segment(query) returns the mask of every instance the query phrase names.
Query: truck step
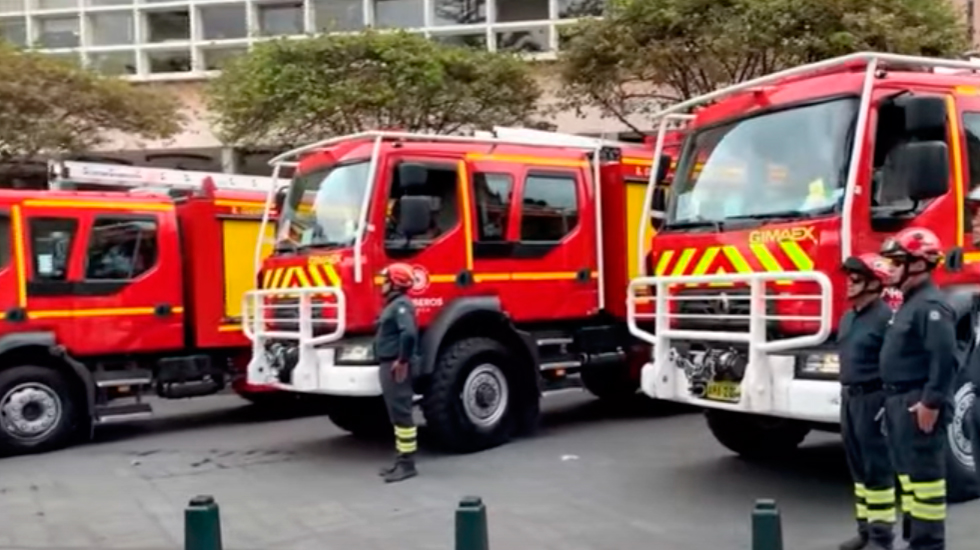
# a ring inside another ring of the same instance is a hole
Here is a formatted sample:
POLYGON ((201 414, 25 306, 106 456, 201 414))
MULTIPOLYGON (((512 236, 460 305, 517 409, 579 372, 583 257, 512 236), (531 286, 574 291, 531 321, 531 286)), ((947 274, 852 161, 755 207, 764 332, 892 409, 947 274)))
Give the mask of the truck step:
POLYGON ((536 342, 538 347, 556 346, 572 344, 573 339, 569 337, 542 337, 538 338, 536 342))
POLYGON ((145 403, 130 403, 132 404, 106 405, 97 405, 95 411, 95 418, 96 422, 101 424, 110 422, 130 420, 149 417, 153 415, 152 405, 145 403))
POLYGON ((147 385, 152 382, 152 373, 144 369, 128 369, 124 370, 100 371, 92 373, 97 387, 101 388, 131 386, 138 386, 147 385))
POLYGON ((543 362, 539 365, 541 370, 557 370, 577 368, 581 366, 581 362, 577 360, 566 360, 562 361, 543 362))

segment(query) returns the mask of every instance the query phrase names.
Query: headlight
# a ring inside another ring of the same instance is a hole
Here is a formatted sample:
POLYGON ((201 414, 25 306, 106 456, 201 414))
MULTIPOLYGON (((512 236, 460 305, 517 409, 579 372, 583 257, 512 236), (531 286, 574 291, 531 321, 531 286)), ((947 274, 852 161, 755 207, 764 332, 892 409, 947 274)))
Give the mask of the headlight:
POLYGON ((350 363, 355 364, 366 363, 370 363, 374 361, 373 350, 373 346, 365 344, 358 344, 356 345, 347 345, 339 348, 337 354, 337 363, 350 363))
POLYGON ((799 373, 805 375, 838 376, 840 371, 839 357, 836 353, 814 353, 801 356, 798 361, 799 369, 799 373))

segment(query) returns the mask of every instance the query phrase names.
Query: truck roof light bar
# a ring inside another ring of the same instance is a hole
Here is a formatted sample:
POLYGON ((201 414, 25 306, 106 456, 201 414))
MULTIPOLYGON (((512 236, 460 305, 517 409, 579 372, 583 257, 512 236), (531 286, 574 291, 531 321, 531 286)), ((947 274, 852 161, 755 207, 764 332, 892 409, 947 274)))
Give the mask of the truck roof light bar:
POLYGON ((49 188, 53 190, 70 189, 72 184, 100 185, 129 188, 186 189, 193 190, 202 189, 206 179, 210 178, 216 188, 225 190, 266 191, 273 188, 275 179, 267 177, 236 175, 222 173, 171 169, 73 161, 49 161, 49 188))

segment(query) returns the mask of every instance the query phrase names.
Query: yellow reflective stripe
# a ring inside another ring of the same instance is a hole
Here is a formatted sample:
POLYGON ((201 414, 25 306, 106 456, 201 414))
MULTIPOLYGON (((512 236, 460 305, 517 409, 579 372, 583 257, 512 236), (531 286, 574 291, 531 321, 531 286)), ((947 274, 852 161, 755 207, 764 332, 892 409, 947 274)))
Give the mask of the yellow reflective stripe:
POLYGON ((893 488, 888 489, 876 490, 866 490, 865 495, 866 502, 869 504, 891 504, 895 502, 895 492, 893 488))
POLYGON ((463 216, 463 222, 465 245, 465 266, 467 270, 473 271, 473 244, 470 199, 470 193, 471 189, 467 172, 467 164, 463 161, 458 161, 458 179, 459 191, 463 216))
POLYGON ((264 289, 269 288, 269 284, 271 280, 274 270, 266 270, 263 275, 261 284, 261 288, 264 289))
POLYGON ((403 454, 408 454, 413 453, 417 451, 417 443, 413 441, 411 442, 403 442, 400 440, 396 440, 396 452, 403 454))
POLYGON ((867 515, 867 521, 872 522, 895 523, 897 514, 894 507, 887 507, 889 508, 873 509, 868 508, 867 515))
POLYGON ((688 248, 683 251, 679 259, 672 272, 672 276, 684 275, 687 268, 697 250, 693 248, 688 248))
POLYGON ((394 432, 397 437, 415 437, 417 433, 417 427, 411 426, 407 427, 403 427, 395 425, 394 428, 394 432))
MULTIPOLYGON (((950 126, 951 143, 951 154, 953 161, 953 172, 955 200, 955 205, 962 205, 964 188, 961 152, 962 145, 959 124, 959 119, 955 103, 952 94, 945 97, 950 126)), ((964 240, 964 208, 956 207, 956 246, 963 246, 964 240)))
POLYGON ((917 519, 929 521, 942 521, 946 519, 946 504, 929 504, 916 501, 913 505, 911 511, 911 516, 917 519))
POLYGON ((742 273, 750 273, 754 271, 748 263, 742 254, 736 247, 729 245, 722 248, 725 255, 737 272, 742 273))
POLYGON ((938 481, 926 482, 918 482, 912 483, 912 489, 916 499, 922 500, 938 498, 942 498, 946 496, 946 480, 936 480, 938 481))
POLYGON ((547 166, 574 167, 589 167, 590 163, 586 160, 564 159, 523 155, 491 154, 469 153, 464 157, 469 161, 489 161, 508 162, 520 164, 547 166))
POLYGON ((901 507, 903 512, 908 513, 912 511, 914 504, 914 498, 910 495, 903 495, 901 499, 901 507))
POLYGON ((713 246, 706 249, 700 260, 693 271, 691 275, 704 275, 720 251, 720 247, 713 246))
POLYGON ((14 261, 17 289, 17 303, 19 307, 24 308, 27 306, 27 301, 26 286, 27 282, 26 267, 26 257, 24 245, 23 228, 21 209, 20 205, 13 205, 11 209, 11 223, 14 243, 14 261))
POLYGON ((324 273, 326 273, 326 268, 329 266, 323 266, 309 265, 308 268, 309 274, 312 280, 313 285, 317 287, 321 287, 328 286, 327 280, 324 277, 324 273))
POLYGON ((868 515, 868 511, 866 506, 862 503, 856 503, 856 515, 857 519, 867 519, 868 515))
POLYGON ((308 276, 307 270, 299 267, 295 267, 294 275, 297 280, 300 287, 305 288, 311 287, 310 279, 308 276))
POLYGON ((662 276, 666 271, 675 252, 674 250, 666 250, 661 253, 656 267, 655 272, 656 276, 662 276))
POLYGON ((855 494, 857 497, 864 498, 865 495, 867 490, 865 485, 860 483, 855 483, 855 494))
POLYGON ((904 492, 912 492, 912 484, 910 476, 903 474, 898 475, 899 481, 904 492))
MULTIPOLYGON (((120 316, 130 316, 153 315, 156 311, 156 307, 133 307, 129 308, 109 308, 87 309, 28 311, 28 319, 68 318, 91 317, 120 316)), ((183 313, 184 307, 172 307, 172 312, 176 314, 183 313)))
POLYGON ((267 288, 272 289, 279 288, 279 283, 285 271, 283 268, 276 268, 273 273, 273 276, 267 288))
POLYGON ((24 201, 24 206, 41 207, 84 208, 94 208, 114 210, 138 210, 169 211, 174 209, 174 205, 165 203, 134 202, 108 201, 67 200, 59 199, 30 199, 24 201))
POLYGON ((810 271, 813 269, 814 265, 813 261, 801 247, 799 244, 793 241, 782 241, 780 246, 794 264, 797 269, 801 271, 810 271))

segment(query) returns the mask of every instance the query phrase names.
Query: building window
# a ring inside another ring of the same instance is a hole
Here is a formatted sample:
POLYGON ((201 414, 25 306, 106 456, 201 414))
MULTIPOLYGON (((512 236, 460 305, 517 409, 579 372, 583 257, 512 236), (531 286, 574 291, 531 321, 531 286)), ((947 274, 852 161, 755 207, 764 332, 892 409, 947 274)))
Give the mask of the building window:
POLYGON ((63 281, 67 279, 72 245, 77 231, 78 223, 76 219, 58 218, 35 218, 30 221, 29 227, 32 251, 33 281, 63 281))
POLYGON ((533 242, 558 242, 574 230, 578 223, 577 188, 575 177, 570 175, 529 175, 525 181, 522 205, 521 240, 533 242))
POLYGON ((146 55, 150 73, 163 73, 186 72, 191 71, 192 67, 191 55, 190 50, 160 50, 148 51, 146 55))
POLYGON ((118 6, 130 6, 134 4, 134 0, 84 0, 85 5, 95 7, 118 6))
POLYGON ((37 41, 40 46, 51 49, 60 48, 71 48, 78 47, 80 43, 80 21, 77 15, 71 16, 47 17, 36 19, 37 41))
POLYGON ((89 280, 119 280, 126 281, 135 279, 152 269, 157 263, 158 250, 156 221, 151 218, 120 217, 118 218, 98 218, 94 221, 89 240, 86 261, 85 278, 89 280))
POLYGON ((227 63, 247 53, 248 48, 243 46, 238 47, 208 48, 201 50, 203 61, 204 70, 211 71, 215 71, 222 70, 227 63))
POLYGON ((487 47, 487 39, 486 32, 482 31, 474 32, 456 32, 444 34, 440 34, 432 33, 431 40, 444 44, 485 50, 487 47))
POLYGON ((25 11, 25 0, 0 0, 0 13, 20 13, 25 11))
POLYGON ((510 206, 512 201, 513 178, 505 174, 491 174, 478 172, 473 174, 473 183, 478 222, 478 242, 497 242, 506 240, 510 206))
POLYGON ((503 51, 510 51, 528 53, 533 53, 544 52, 550 50, 550 43, 549 39, 550 35, 551 27, 542 27, 538 28, 519 30, 509 30, 496 33, 497 49, 503 51))
POLYGON ((91 68, 103 74, 110 75, 133 75, 137 73, 136 53, 132 51, 114 51, 108 52, 89 53, 89 59, 91 68))
POLYGON ((376 27, 401 28, 420 28, 424 26, 424 0, 374 0, 374 22, 376 27))
POLYGON ((430 0, 433 11, 433 22, 435 26, 458 25, 475 24, 485 23, 487 19, 486 12, 486 0, 430 0))
POLYGON ((97 46, 120 45, 127 45, 135 43, 133 14, 130 10, 123 12, 102 12, 90 14, 88 28, 91 44, 97 46))
POLYGON ((28 42, 27 39, 26 22, 23 17, 18 17, 14 18, 8 18, 0 19, 0 37, 15 45, 26 46, 28 42))
POLYGON ((79 7, 78 0, 31 0, 32 9, 37 11, 44 10, 63 10, 77 8, 79 7))
POLYGON ((411 194, 430 197, 432 202, 431 210, 432 216, 429 231, 422 235, 413 236, 406 247, 405 237, 399 234, 396 221, 398 216, 398 201, 406 192, 399 179, 399 169, 397 165, 393 171, 389 198, 392 209, 386 224, 387 253, 392 257, 399 257, 402 250, 407 254, 421 249, 458 226, 459 216, 457 192, 458 188, 458 172, 455 166, 434 164, 425 166, 426 174, 425 183, 411 188, 411 194))
POLYGON ((360 0, 313 0, 313 5, 315 28, 319 31, 352 31, 362 29, 364 25, 364 3, 360 0))
POLYGON ((496 22, 513 22, 543 20, 549 20, 549 0, 496 0, 496 22))
POLYGON ((248 34, 245 4, 209 5, 200 6, 200 21, 202 38, 206 40, 216 40, 246 38, 248 34))
POLYGON ((180 10, 170 11, 150 12, 146 14, 146 18, 148 34, 148 42, 155 43, 178 41, 186 41, 190 39, 190 17, 189 10, 185 8, 180 10))
POLYGON ((262 5, 257 6, 260 33, 265 36, 302 35, 304 31, 304 12, 302 2, 262 5))
POLYGON ((557 0, 559 18, 564 19, 569 19, 589 17, 597 17, 602 16, 605 8, 605 0, 557 0))

